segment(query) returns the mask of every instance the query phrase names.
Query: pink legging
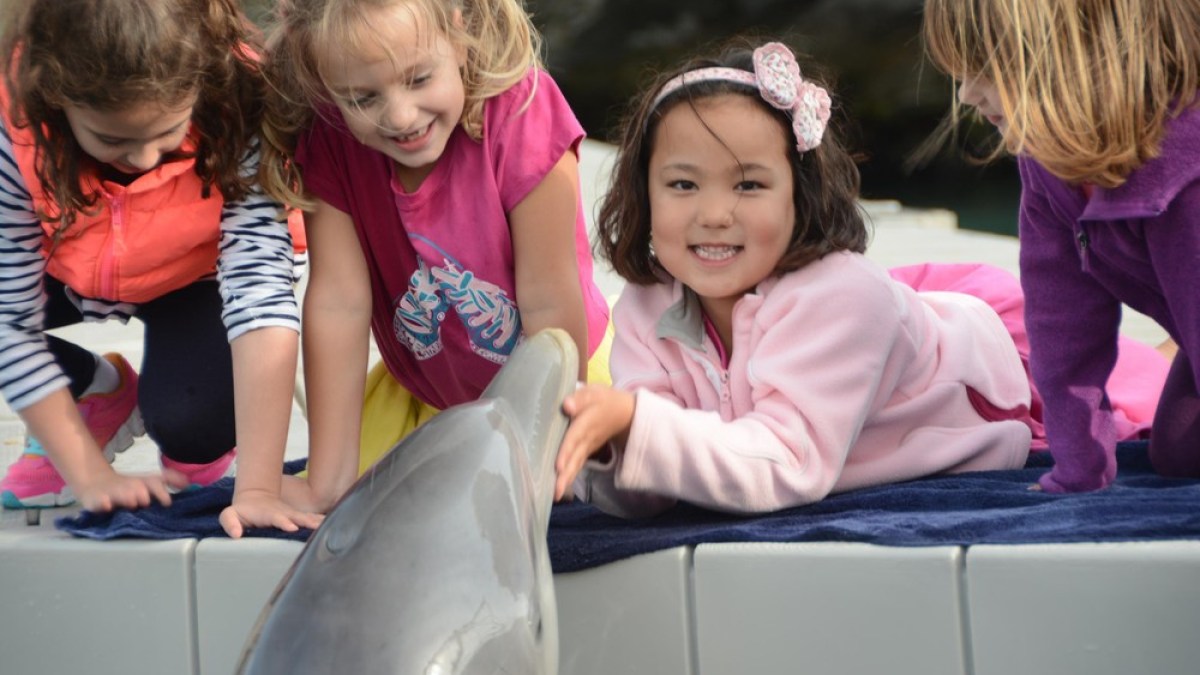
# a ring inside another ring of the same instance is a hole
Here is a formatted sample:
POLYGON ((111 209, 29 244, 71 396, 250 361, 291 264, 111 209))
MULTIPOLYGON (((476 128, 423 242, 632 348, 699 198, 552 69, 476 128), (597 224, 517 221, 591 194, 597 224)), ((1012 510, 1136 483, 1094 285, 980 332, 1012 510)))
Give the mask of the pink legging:
MULTIPOLYGON (((889 273, 896 280, 918 291, 949 291, 967 294, 982 299, 997 312, 1013 340, 1028 375, 1030 350, 1024 320, 1024 298, 1018 278, 1005 269, 981 263, 953 264, 926 263, 889 269, 889 273)), ((1118 358, 1106 387, 1118 440, 1143 439, 1149 434, 1156 409, 1160 416, 1166 416, 1159 404, 1169 366, 1167 359, 1149 345, 1121 336, 1118 343, 1118 358)), ((1048 448, 1042 424, 1042 399, 1031 379, 1033 450, 1044 450, 1048 448)), ((1189 369, 1185 366, 1182 370, 1187 376, 1186 385, 1191 398, 1180 396, 1177 404, 1186 407, 1191 400, 1192 439, 1197 438, 1194 424, 1196 400, 1189 369)), ((1169 416, 1183 415, 1182 410, 1177 410, 1169 416)))

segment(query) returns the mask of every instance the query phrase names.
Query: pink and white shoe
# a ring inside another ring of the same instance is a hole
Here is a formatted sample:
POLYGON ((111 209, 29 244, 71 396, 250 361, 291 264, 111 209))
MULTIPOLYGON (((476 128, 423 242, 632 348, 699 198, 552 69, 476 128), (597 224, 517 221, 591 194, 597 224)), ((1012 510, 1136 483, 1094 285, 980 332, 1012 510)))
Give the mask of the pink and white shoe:
POLYGON ((86 425, 108 461, 112 462, 116 454, 124 451, 133 445, 136 437, 146 434, 137 406, 138 374, 121 354, 110 353, 102 356, 115 366, 120 376, 120 383, 114 391, 108 393, 86 395, 78 401, 77 406, 86 425))
MULTIPOLYGON (((137 373, 121 354, 111 353, 102 356, 117 368, 120 378, 117 388, 109 393, 87 395, 77 402, 77 407, 86 426, 108 461, 113 461, 115 454, 131 447, 136 437, 144 435, 145 431, 137 405, 137 373)), ((8 469, 0 484, 0 500, 5 508, 15 509, 66 506, 75 502, 74 496, 50 461, 38 440, 27 435, 24 453, 8 469)))
POLYGON ((31 437, 26 437, 25 452, 8 469, 4 477, 0 482, 0 501, 5 509, 47 508, 70 505, 75 502, 74 496, 37 441, 31 437))
POLYGON ((189 479, 189 485, 186 489, 207 486, 223 478, 233 474, 233 463, 236 457, 236 447, 209 464, 190 464, 176 461, 164 455, 160 456, 161 463, 164 468, 176 470, 184 474, 189 479))

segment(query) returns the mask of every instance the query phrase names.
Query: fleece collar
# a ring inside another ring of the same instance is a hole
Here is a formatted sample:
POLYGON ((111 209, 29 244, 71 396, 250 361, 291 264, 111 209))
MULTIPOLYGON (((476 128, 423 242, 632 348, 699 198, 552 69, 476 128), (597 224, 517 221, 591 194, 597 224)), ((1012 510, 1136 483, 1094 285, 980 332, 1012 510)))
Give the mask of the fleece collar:
POLYGON ((1079 219, 1083 221, 1100 221, 1155 217, 1165 212, 1174 198, 1186 187, 1200 178, 1200 109, 1200 105, 1193 105, 1176 118, 1169 120, 1160 155, 1133 172, 1125 183, 1115 189, 1098 189, 1094 191, 1079 219))
POLYGON ((703 318, 703 310, 697 295, 680 282, 674 281, 673 296, 677 299, 660 317, 656 326, 656 336, 660 339, 675 339, 686 346, 696 350, 703 351, 705 332, 703 318))

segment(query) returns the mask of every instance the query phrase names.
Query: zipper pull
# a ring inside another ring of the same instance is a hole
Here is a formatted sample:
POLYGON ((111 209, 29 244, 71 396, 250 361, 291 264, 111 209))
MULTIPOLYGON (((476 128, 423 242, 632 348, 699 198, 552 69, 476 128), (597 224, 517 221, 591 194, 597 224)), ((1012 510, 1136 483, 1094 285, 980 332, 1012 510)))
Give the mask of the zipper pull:
POLYGON ((1082 267, 1083 271, 1089 271, 1088 256, 1088 248, 1090 241, 1088 234, 1082 225, 1076 236, 1079 247, 1081 258, 1082 267))

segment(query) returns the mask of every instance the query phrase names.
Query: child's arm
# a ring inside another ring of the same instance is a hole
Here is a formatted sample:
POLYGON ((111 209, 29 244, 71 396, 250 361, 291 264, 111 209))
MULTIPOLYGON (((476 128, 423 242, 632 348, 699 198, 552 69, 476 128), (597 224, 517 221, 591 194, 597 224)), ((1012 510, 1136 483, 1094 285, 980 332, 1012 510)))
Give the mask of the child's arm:
POLYGON ((540 183, 509 214, 515 260, 517 301, 525 334, 532 335, 545 328, 552 327, 564 329, 571 335, 579 354, 579 380, 586 381, 589 340, 587 322, 576 256, 575 230, 579 195, 578 160, 573 151, 568 150, 540 183))
POLYGON ((349 215, 319 199, 315 210, 306 216, 311 271, 302 314, 305 380, 308 399, 309 444, 308 482, 319 509, 326 512, 357 478, 363 397, 366 377, 372 304, 370 279, 362 248, 349 215))
POLYGON ((81 506, 90 511, 109 511, 115 508, 135 508, 148 506, 154 499, 167 506, 171 501, 166 484, 181 488, 187 484, 185 476, 167 469, 162 477, 153 475, 133 476, 119 474, 110 466, 85 425, 68 390, 63 387, 19 412, 30 433, 39 440, 54 466, 72 490, 81 506))
MULTIPOLYGON (((317 527, 322 517, 285 505, 280 498, 283 460, 290 418, 298 348, 299 315, 294 294, 296 254, 285 213, 279 204, 256 186, 243 200, 225 202, 221 215, 221 232, 217 270, 223 304, 222 316, 231 344, 234 387, 235 420, 239 457, 233 504, 222 512, 220 522, 231 537, 240 537, 245 526, 269 526, 292 532, 301 527, 317 527)), ((255 180, 260 160, 257 144, 246 153, 241 169, 244 177, 255 180)))
MULTIPOLYGON (((278 438, 265 439, 256 452, 241 452, 233 505, 222 514, 222 522, 230 536, 239 536, 243 525, 273 526, 292 531, 296 524, 314 527, 321 519, 311 514, 326 512, 357 476, 359 425, 365 373, 370 315, 370 284, 361 250, 350 216, 319 200, 313 212, 304 216, 309 248, 309 280, 302 313, 310 438, 308 480, 282 478, 280 471, 283 445, 278 438)), ((256 350, 247 347, 243 354, 248 377, 262 363, 250 363, 256 350)), ((270 429, 286 429, 286 418, 281 425, 259 425, 256 432, 273 435, 270 429)), ((258 348, 280 345, 268 334, 263 336, 258 348)), ((291 391, 289 383, 276 382, 277 389, 291 391)), ((288 358, 277 353, 269 358, 288 358)), ((287 412, 277 408, 275 415, 287 412)))
POLYGON ((556 500, 567 498, 570 490, 606 513, 624 518, 639 518, 652 516, 671 508, 677 499, 643 491, 622 490, 616 484, 616 463, 625 446, 635 413, 636 401, 633 393, 602 385, 586 385, 564 401, 564 412, 572 418, 557 459, 556 500), (593 460, 590 468, 584 473, 584 468, 589 459, 593 460))
POLYGON ((1028 159, 1020 159, 1023 188, 1020 213, 1020 279, 1025 292, 1025 320, 1030 348, 1032 375, 1043 401, 1046 436, 1056 465, 1038 480, 1041 487, 1050 492, 1073 492, 1099 489, 1108 485, 1116 476, 1116 431, 1106 392, 1106 384, 1116 359, 1121 308, 1118 300, 1092 276, 1084 272, 1073 216, 1049 200, 1049 191, 1058 181, 1028 159))
POLYGON ((322 516, 285 505, 280 498, 282 476, 280 472, 290 418, 298 340, 295 331, 281 327, 266 327, 243 334, 232 342, 236 430, 239 448, 238 468, 233 504, 222 512, 220 521, 231 538, 239 538, 247 526, 274 527, 291 532, 301 527, 316 528, 320 523, 322 516))
MULTIPOLYGON (((646 517, 669 509, 677 500, 647 492, 623 490, 616 485, 616 469, 636 415, 636 395, 633 391, 602 385, 585 385, 564 400, 563 410, 571 419, 556 460, 555 500, 567 499, 572 492, 609 514, 629 518, 646 517)), ((622 373, 636 373, 636 388, 656 392, 665 398, 680 403, 672 391, 667 368, 646 345, 647 336, 642 321, 624 321, 622 330, 615 333, 613 349, 614 364, 622 373)), ((629 317, 638 301, 631 297, 639 294, 627 288, 615 312, 629 317)))

